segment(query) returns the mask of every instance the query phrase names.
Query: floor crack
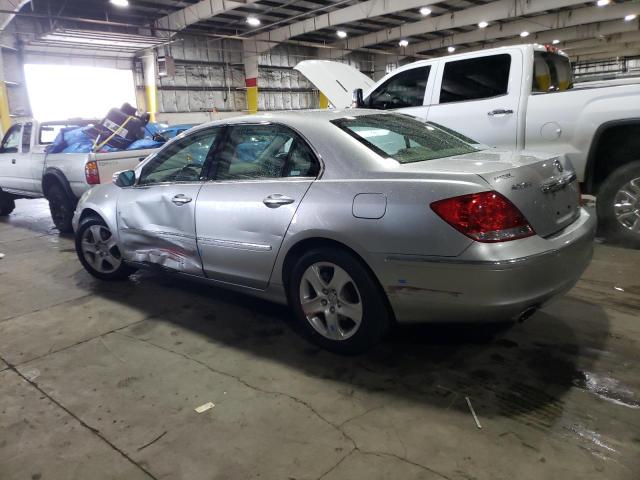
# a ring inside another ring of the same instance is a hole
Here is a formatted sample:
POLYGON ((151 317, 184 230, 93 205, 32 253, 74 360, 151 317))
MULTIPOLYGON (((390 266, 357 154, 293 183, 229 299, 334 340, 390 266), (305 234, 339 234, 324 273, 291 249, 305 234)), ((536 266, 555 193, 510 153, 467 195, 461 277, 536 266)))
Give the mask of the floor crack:
POLYGON ((355 450, 357 447, 355 440, 342 429, 340 425, 332 422, 322 415, 311 405, 307 402, 287 393, 265 389, 251 384, 239 376, 220 370, 216 369, 205 363, 180 352, 162 346, 148 340, 128 335, 121 332, 116 332, 118 334, 134 340, 143 342, 165 351, 182 357, 188 360, 198 364, 212 372, 221 375, 231 378, 248 388, 262 393, 286 397, 310 410, 316 417, 336 430, 351 443, 355 450))
POLYGON ((89 425, 45 391, 35 382, 26 377, 13 365, 1 357, 0 358, 7 364, 8 369, 12 371, 34 388, 50 401, 73 418, 82 426, 91 432, 109 446, 110 448, 118 453, 153 480, 157 480, 157 478, 149 471, 130 457, 129 455, 109 440, 97 429, 89 425))

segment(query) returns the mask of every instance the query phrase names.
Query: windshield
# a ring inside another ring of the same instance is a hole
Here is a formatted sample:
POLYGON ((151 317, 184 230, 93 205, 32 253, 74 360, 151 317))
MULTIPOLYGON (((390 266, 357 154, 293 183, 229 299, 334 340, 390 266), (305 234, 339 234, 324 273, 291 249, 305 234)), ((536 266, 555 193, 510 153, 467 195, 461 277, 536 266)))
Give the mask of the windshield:
POLYGON ((369 148, 384 158, 392 158, 401 163, 410 163, 431 160, 476 152, 485 148, 474 141, 455 132, 432 122, 425 123, 407 115, 397 114, 372 114, 354 117, 347 117, 332 121, 333 124, 345 131, 369 148))

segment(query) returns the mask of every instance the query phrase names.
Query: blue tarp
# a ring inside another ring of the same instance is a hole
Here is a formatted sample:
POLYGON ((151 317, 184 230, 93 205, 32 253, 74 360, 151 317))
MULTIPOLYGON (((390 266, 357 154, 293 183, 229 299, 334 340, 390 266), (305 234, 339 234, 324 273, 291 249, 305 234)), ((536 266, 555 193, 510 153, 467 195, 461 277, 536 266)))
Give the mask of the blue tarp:
MULTIPOLYGON (((88 153, 92 151, 95 142, 85 133, 85 129, 91 127, 81 127, 79 128, 63 128, 54 141, 47 149, 47 153, 88 153)), ((152 148, 158 148, 165 143, 153 140, 153 136, 162 129, 167 127, 164 125, 149 122, 145 129, 145 137, 135 141, 128 146, 126 150, 132 150, 152 148)), ((101 153, 107 152, 118 151, 118 150, 105 144, 100 150, 101 153)))

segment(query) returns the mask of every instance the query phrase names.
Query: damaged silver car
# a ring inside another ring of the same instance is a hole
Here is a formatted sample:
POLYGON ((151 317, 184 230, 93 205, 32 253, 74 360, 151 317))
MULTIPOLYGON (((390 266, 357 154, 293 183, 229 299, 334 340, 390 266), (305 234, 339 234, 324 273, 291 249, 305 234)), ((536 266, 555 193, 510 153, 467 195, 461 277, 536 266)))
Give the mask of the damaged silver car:
POLYGON ((151 266, 290 305, 308 336, 324 348, 345 353, 361 352, 376 343, 393 323, 440 321, 494 321, 524 318, 574 285, 590 261, 595 220, 581 205, 575 172, 566 158, 489 149, 436 124, 424 123, 402 114, 344 110, 262 114, 207 124, 179 136, 132 171, 119 172, 112 185, 97 186, 82 197, 75 214, 76 247, 80 261, 89 273, 102 280, 125 279, 136 268, 151 266))

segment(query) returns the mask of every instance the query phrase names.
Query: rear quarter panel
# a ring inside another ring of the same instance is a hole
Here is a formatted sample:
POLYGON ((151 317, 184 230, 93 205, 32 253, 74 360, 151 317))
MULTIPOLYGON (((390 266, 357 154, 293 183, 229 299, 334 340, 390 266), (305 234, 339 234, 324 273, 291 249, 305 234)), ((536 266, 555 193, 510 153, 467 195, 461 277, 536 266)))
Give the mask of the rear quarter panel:
POLYGON ((600 125, 612 121, 640 117, 640 85, 621 85, 593 88, 581 88, 557 93, 530 95, 528 103, 526 130, 526 148, 538 151, 564 154, 570 159, 576 170, 580 181, 584 181, 587 160, 595 133, 600 125))
POLYGON ((319 180, 313 183, 290 224, 277 260, 271 282, 279 283, 282 279, 282 266, 288 251, 301 241, 313 238, 323 238, 337 241, 352 249, 371 265, 371 255, 382 253, 392 253, 450 257, 459 255, 472 243, 470 239, 453 229, 431 210, 430 203, 443 198, 486 190, 489 186, 477 175, 457 175, 455 181, 443 174, 429 174, 430 178, 388 179, 377 179, 319 180), (386 200, 386 208, 381 218, 355 218, 353 211, 353 203, 356 196, 365 193, 381 194, 386 200))

